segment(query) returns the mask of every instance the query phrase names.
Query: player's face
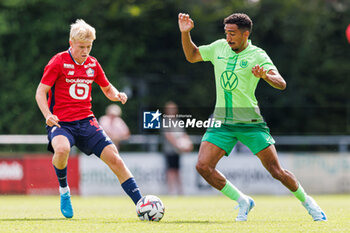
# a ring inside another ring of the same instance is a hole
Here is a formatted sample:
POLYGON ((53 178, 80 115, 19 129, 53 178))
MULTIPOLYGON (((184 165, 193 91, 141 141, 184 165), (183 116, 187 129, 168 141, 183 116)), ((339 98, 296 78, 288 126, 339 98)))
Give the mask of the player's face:
POLYGON ((92 48, 92 41, 70 41, 71 51, 74 60, 81 64, 82 63, 87 59, 92 48))
POLYGON ((225 28, 226 39, 228 43, 232 50, 236 52, 236 53, 240 52, 246 48, 249 34, 248 30, 242 33, 236 24, 225 24, 224 30, 225 28))

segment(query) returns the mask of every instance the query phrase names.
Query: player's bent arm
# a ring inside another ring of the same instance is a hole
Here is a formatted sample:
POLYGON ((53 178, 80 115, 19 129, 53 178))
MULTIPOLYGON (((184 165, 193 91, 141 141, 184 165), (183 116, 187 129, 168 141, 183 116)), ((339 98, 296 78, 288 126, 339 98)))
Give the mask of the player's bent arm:
POLYGON ((109 84, 109 85, 105 87, 101 87, 101 89, 104 94, 109 100, 114 101, 118 101, 118 98, 117 100, 116 95, 120 92, 111 84, 109 84))
POLYGON ((203 61, 203 60, 198 48, 193 42, 190 35, 190 32, 181 32, 181 37, 183 50, 187 61, 191 63, 195 63, 198 62, 203 61))
POLYGON ((52 114, 48 107, 47 93, 48 93, 51 88, 52 87, 41 83, 40 83, 36 91, 36 96, 35 96, 37 104, 42 113, 45 118, 45 119, 50 115, 52 114))
POLYGON ((280 90, 284 90, 286 87, 286 82, 276 69, 275 70, 273 69, 268 71, 263 68, 265 67, 260 66, 257 64, 252 68, 252 72, 255 77, 264 79, 270 85, 275 88, 280 90))
POLYGON ((121 104, 125 104, 127 100, 127 95, 125 93, 121 92, 120 92, 111 84, 109 84, 109 85, 105 87, 101 87, 101 89, 104 94, 109 100, 114 101, 119 101, 123 103, 121 104))
POLYGON ((187 13, 179 13, 178 18, 179 29, 181 33, 181 38, 183 50, 186 58, 188 62, 194 63, 203 60, 199 52, 198 48, 193 42, 190 35, 190 31, 194 28, 194 22, 187 13))
POLYGON ((52 114, 48 106, 47 94, 51 88, 52 87, 41 83, 40 83, 37 89, 35 98, 39 108, 45 118, 46 122, 47 125, 51 127, 51 126, 55 125, 59 127, 61 126, 58 124, 59 120, 57 116, 52 114))
POLYGON ((280 90, 285 90, 286 88, 286 82, 283 78, 279 73, 277 70, 271 70, 266 74, 266 78, 262 78, 273 87, 280 90))

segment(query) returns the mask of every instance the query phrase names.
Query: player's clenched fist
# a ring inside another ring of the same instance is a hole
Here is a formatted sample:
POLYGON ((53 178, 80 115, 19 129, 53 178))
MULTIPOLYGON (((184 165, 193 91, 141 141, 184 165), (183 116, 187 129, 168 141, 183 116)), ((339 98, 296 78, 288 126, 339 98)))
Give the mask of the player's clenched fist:
POLYGON ((116 101, 120 101, 123 105, 124 104, 126 103, 128 98, 126 94, 123 92, 119 92, 116 96, 118 100, 116 101))
POLYGON ((180 13, 179 12, 178 18, 179 28, 181 32, 188 32, 192 30, 193 27, 194 29, 194 23, 192 19, 190 18, 188 14, 180 13))

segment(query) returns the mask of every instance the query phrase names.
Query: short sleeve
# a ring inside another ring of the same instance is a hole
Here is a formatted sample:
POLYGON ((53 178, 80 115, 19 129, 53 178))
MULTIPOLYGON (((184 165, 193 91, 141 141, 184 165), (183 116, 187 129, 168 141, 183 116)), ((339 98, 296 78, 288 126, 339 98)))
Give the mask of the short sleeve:
POLYGON ((96 68, 97 74, 95 80, 94 80, 99 86, 104 87, 108 86, 110 83, 107 78, 104 71, 103 70, 100 64, 96 60, 96 68))
POLYGON ((59 76, 60 72, 60 59, 57 55, 53 57, 46 66, 44 70, 43 76, 41 80, 41 83, 52 87, 59 76))
POLYGON ((211 60, 213 56, 213 51, 210 45, 204 45, 199 47, 199 51, 204 62, 205 61, 211 61, 211 60))
POLYGON ((262 50, 260 53, 259 58, 259 63, 258 63, 260 67, 264 67, 264 69, 268 71, 271 70, 277 70, 276 66, 275 66, 270 58, 265 51, 262 50))
POLYGON ((218 40, 208 45, 205 45, 199 46, 199 51, 204 62, 205 61, 213 61, 215 56, 215 51, 219 45, 221 40, 218 40))

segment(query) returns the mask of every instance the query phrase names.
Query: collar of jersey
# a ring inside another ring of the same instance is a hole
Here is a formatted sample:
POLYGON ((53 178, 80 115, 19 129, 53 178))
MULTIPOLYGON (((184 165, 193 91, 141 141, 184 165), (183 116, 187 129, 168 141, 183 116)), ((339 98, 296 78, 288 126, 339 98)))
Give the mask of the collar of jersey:
POLYGON ((71 58, 75 63, 75 64, 80 65, 85 65, 83 64, 87 61, 86 60, 82 63, 80 64, 76 61, 75 60, 72 55, 71 52, 71 46, 68 50, 68 52, 71 58))
POLYGON ((248 51, 252 44, 250 39, 248 39, 248 46, 242 51, 238 53, 235 53, 231 48, 231 50, 234 55, 243 55, 248 52, 248 51))

